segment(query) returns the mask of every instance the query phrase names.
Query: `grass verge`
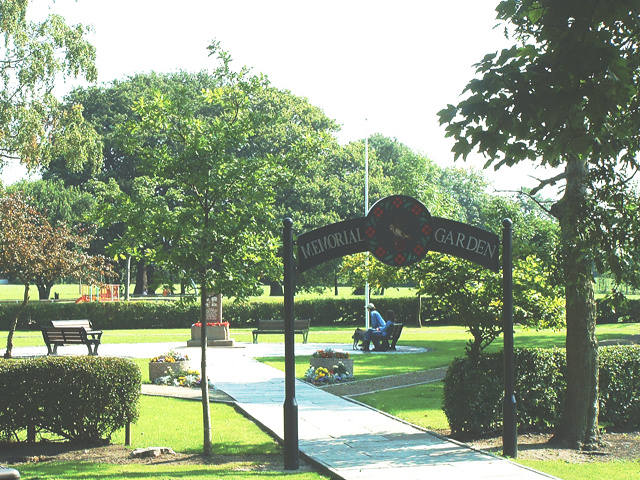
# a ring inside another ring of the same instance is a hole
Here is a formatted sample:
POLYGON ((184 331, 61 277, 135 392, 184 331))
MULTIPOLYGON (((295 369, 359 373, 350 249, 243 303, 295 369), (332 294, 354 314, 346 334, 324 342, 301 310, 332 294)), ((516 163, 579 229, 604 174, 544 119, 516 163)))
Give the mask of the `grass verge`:
POLYGON ((605 479, 626 480, 633 480, 637 479, 640 471, 640 461, 622 461, 600 462, 583 463, 579 464, 566 462, 561 460, 551 461, 517 460, 517 463, 554 476, 563 480, 601 480, 605 479))
MULTIPOLYGON (((222 404, 211 404, 213 452, 225 458, 225 463, 213 465, 190 464, 180 465, 163 465, 117 464, 78 462, 42 462, 12 466, 20 471, 22 478, 73 479, 152 478, 156 479, 197 478, 218 478, 233 479, 260 478, 300 480, 318 480, 327 478, 317 473, 307 471, 296 473, 276 468, 282 464, 282 448, 268 435, 230 406, 222 404), (275 464, 276 470, 264 471, 255 458, 275 464)), ((200 402, 168 398, 143 396, 141 400, 141 415, 137 423, 132 426, 132 449, 153 446, 167 446, 180 453, 201 454, 203 445, 202 422, 202 411, 200 402)), ((113 443, 124 444, 124 430, 114 434, 113 443)))

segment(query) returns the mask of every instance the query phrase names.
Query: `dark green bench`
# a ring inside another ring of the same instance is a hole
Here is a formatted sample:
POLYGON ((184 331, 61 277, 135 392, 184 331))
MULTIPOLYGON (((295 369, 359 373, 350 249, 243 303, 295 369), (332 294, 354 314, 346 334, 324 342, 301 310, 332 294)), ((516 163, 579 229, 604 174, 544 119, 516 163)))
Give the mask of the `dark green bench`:
POLYGON ((394 323, 388 330, 386 335, 382 337, 378 337, 372 336, 372 341, 374 344, 376 350, 379 351, 396 350, 396 344, 401 335, 403 328, 403 323, 394 323))
MULTIPOLYGON (((281 319, 258 319, 257 328, 252 331, 254 344, 258 344, 258 334, 285 334, 285 322, 281 319)), ((294 334, 303 334, 303 343, 307 343, 310 324, 310 319, 294 319, 294 334)))

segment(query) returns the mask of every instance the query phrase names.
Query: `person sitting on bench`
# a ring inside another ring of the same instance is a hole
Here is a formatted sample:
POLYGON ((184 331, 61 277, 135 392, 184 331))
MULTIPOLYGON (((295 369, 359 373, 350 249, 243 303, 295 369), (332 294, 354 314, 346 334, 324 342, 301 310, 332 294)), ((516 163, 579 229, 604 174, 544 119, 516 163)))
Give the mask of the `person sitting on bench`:
POLYGON ((375 348, 379 350, 379 342, 385 335, 387 331, 393 324, 393 311, 388 311, 391 312, 391 318, 385 322, 385 321, 372 303, 366 305, 371 315, 371 328, 369 328, 365 334, 361 349, 365 352, 370 351, 370 344, 373 339, 375 348))

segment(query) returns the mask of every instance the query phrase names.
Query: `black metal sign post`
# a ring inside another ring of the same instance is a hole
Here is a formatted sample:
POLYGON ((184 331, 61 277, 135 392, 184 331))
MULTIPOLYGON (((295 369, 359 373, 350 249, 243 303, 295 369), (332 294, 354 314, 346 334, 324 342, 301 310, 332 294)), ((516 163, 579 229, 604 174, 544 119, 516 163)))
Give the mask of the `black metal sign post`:
POLYGON ((517 433, 517 415, 515 393, 514 341, 513 318, 512 244, 512 221, 508 219, 503 219, 503 311, 504 357, 504 384, 503 419, 503 455, 517 459, 518 442, 517 433))
POLYGON ((293 222, 291 218, 286 218, 283 222, 284 226, 283 235, 284 290, 285 356, 285 391, 284 414, 284 469, 289 470, 297 470, 299 466, 298 408, 295 396, 295 347, 294 324, 294 296, 295 292, 293 246, 293 222))

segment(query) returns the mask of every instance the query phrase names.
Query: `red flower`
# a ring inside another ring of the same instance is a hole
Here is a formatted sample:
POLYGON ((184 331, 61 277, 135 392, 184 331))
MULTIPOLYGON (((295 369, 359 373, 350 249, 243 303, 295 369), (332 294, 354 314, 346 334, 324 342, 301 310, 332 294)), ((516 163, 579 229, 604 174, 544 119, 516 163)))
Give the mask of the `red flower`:
POLYGON ((400 254, 394 258, 395 262, 397 265, 401 265, 405 263, 406 259, 404 255, 400 255, 400 254))

